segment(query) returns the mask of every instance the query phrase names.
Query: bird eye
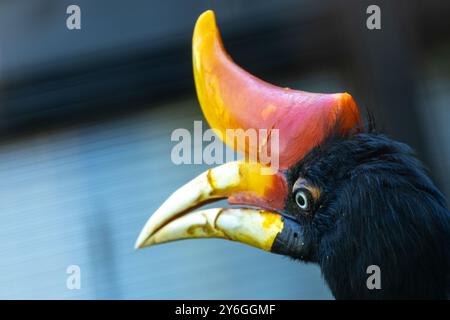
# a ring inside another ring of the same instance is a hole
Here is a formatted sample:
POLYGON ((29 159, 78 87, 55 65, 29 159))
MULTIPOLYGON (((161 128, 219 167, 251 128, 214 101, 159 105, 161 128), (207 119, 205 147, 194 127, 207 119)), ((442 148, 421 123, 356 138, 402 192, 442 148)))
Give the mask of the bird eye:
POLYGON ((301 210, 307 211, 309 210, 312 204, 312 196, 308 189, 302 188, 295 193, 295 199, 296 203, 301 210))

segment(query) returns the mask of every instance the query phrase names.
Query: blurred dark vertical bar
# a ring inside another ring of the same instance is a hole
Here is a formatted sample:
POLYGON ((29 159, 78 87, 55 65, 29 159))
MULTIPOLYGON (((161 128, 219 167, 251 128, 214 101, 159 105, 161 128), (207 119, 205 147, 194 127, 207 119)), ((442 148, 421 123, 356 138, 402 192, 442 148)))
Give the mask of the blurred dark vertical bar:
POLYGON ((424 133, 419 118, 415 77, 417 63, 416 59, 422 48, 418 44, 415 16, 416 1, 378 1, 377 5, 381 8, 381 30, 369 30, 366 25, 366 20, 369 16, 366 12, 367 7, 374 3, 370 1, 353 0, 349 1, 341 1, 340 10, 341 19, 348 38, 350 57, 354 70, 356 91, 360 93, 357 98, 362 108, 368 108, 375 118, 378 128, 395 138, 410 145, 417 151, 420 158, 426 163, 430 163, 424 137, 424 133))
MULTIPOLYGON (((118 274, 116 262, 116 251, 114 246, 115 242, 110 220, 111 220, 111 214, 103 204, 98 201, 92 200, 90 202, 92 209, 86 211, 84 216, 86 228, 86 241, 90 242, 87 247, 90 258, 90 263, 89 268, 93 273, 92 277, 95 278, 96 285, 93 287, 96 299, 120 299, 122 295, 118 281, 118 274)), ((93 173, 91 176, 95 176, 93 173)))

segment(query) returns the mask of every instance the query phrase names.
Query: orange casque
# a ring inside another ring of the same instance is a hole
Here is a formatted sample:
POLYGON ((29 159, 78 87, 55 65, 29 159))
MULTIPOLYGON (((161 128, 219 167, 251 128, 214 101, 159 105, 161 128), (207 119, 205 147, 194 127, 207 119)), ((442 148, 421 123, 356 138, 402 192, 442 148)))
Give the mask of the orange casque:
MULTIPOLYGON (((198 19, 195 28, 193 38, 193 64, 197 95, 204 114, 209 124, 223 140, 226 135, 226 129, 265 129, 269 132, 274 129, 279 129, 279 169, 286 169, 301 159, 314 147, 321 143, 334 128, 343 134, 359 129, 361 122, 358 108, 350 94, 346 93, 324 94, 307 92, 282 88, 272 85, 253 76, 234 63, 225 51, 213 12, 207 10, 198 19)), ((258 141, 257 152, 265 152, 270 155, 270 133, 266 141, 258 141)), ((236 150, 247 154, 251 151, 247 144, 243 150, 236 150)), ((233 142, 225 139, 226 143, 232 147, 236 147, 233 142)))

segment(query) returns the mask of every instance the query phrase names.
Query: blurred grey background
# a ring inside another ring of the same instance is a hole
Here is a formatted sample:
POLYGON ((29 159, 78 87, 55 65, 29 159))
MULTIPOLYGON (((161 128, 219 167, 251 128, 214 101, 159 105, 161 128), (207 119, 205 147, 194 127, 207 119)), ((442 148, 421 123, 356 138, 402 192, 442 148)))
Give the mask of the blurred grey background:
POLYGON ((217 240, 199 240, 179 242, 134 252, 133 244, 145 221, 170 193, 206 168, 198 165, 173 165, 170 159, 172 131, 177 128, 193 129, 193 121, 202 119, 193 84, 190 43, 194 24, 199 14, 208 8, 215 10, 225 45, 236 62, 255 75, 278 85, 318 92, 350 91, 360 107, 373 113, 380 129, 414 147, 443 191, 450 196, 449 170, 450 163, 450 1, 373 1, 253 0, 202 1, 34 0, 0 0, 0 298, 117 299, 332 299, 317 267, 298 263, 235 243, 217 240), (66 7, 71 4, 80 5, 82 30, 69 31, 66 27, 66 7), (382 30, 366 29, 366 8, 371 4, 380 5, 382 30), (67 290, 66 267, 79 264, 81 271, 81 290, 67 290))

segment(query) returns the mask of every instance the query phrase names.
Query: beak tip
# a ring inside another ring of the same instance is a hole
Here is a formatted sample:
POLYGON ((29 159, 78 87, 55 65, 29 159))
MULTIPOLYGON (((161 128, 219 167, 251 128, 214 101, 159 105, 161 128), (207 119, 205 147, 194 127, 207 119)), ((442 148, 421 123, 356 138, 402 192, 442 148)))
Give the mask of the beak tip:
POLYGON ((137 250, 142 248, 142 244, 139 240, 139 238, 134 245, 134 249, 137 250))
POLYGON ((141 232, 141 233, 138 237, 134 245, 134 249, 136 250, 144 248, 146 243, 147 237, 144 233, 145 232, 141 232))

